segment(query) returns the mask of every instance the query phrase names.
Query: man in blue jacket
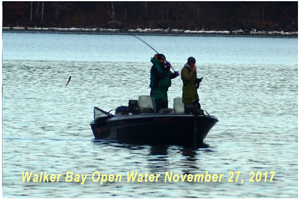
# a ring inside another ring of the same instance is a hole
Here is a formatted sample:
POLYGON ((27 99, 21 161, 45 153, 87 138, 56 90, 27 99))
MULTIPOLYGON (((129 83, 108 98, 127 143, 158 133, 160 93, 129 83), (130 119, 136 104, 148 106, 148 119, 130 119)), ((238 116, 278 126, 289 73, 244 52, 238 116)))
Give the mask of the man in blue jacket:
POLYGON ((173 73, 170 70, 171 66, 170 62, 166 62, 166 57, 162 54, 156 54, 150 61, 154 64, 153 65, 150 72, 151 75, 150 80, 150 86, 151 90, 150 95, 154 98, 156 107, 156 112, 163 108, 168 108, 168 100, 167 93, 168 89, 171 85, 171 79, 172 79, 178 76, 179 74, 177 71, 173 73))

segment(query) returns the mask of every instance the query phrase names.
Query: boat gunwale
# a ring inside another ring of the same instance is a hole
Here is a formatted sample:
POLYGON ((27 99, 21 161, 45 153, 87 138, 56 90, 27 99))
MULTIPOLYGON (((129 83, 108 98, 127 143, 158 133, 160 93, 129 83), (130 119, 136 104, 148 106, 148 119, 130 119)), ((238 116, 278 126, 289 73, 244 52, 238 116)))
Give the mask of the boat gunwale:
MULTIPOLYGON (((158 118, 156 117, 163 118, 168 118, 172 117, 172 118, 176 117, 181 117, 186 118, 193 117, 196 115, 191 114, 175 113, 166 114, 152 113, 147 113, 143 114, 144 113, 140 114, 126 115, 121 115, 110 117, 107 118, 107 122, 113 122, 121 120, 130 120, 137 119, 154 118, 158 118)), ((212 115, 197 115, 195 116, 199 119, 201 118, 210 119, 216 120, 217 122, 219 121, 218 118, 212 115)), ((96 122, 94 122, 98 119, 94 119, 91 124, 96 124, 96 122)))

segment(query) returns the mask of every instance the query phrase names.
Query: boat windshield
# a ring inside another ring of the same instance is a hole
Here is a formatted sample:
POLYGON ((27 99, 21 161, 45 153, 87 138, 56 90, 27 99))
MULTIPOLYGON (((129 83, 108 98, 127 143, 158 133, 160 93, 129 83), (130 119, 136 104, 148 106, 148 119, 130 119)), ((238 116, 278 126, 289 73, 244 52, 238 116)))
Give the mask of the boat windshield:
POLYGON ((96 119, 102 117, 113 117, 113 115, 112 114, 105 111, 97 107, 94 107, 94 119, 96 119))

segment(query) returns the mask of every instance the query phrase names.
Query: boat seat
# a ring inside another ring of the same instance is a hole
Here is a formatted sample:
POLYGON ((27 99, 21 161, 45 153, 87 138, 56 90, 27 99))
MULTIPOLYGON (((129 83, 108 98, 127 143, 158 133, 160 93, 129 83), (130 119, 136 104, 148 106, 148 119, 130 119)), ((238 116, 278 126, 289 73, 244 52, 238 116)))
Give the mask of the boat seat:
POLYGON ((150 96, 139 96, 138 103, 138 104, 140 108, 140 109, 147 108, 150 110, 151 108, 154 112, 155 113, 156 111, 156 107, 154 101, 154 99, 150 96))
POLYGON ((184 105, 182 101, 182 98, 178 97, 179 98, 174 98, 173 103, 173 112, 176 113, 184 113, 185 107, 184 109, 184 105))
POLYGON ((167 114, 171 113, 173 110, 174 109, 165 108, 161 108, 163 109, 160 109, 158 113, 167 114))
POLYGON ((140 108, 140 113, 155 113, 154 109, 152 108, 140 108))

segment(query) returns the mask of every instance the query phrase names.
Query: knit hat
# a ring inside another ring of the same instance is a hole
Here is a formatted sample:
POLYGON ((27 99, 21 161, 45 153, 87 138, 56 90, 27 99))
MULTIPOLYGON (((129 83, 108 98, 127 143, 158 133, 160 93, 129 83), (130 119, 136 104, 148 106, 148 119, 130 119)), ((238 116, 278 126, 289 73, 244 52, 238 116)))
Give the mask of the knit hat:
POLYGON ((189 62, 187 62, 188 64, 192 63, 196 63, 196 61, 194 57, 189 57, 187 61, 189 62))
POLYGON ((165 56, 162 54, 157 54, 157 60, 166 60, 165 56))

